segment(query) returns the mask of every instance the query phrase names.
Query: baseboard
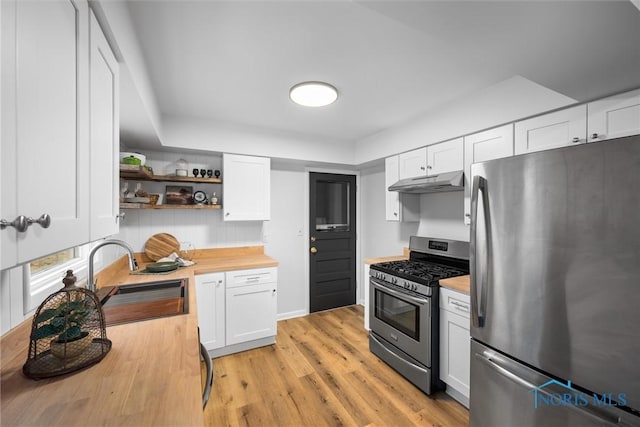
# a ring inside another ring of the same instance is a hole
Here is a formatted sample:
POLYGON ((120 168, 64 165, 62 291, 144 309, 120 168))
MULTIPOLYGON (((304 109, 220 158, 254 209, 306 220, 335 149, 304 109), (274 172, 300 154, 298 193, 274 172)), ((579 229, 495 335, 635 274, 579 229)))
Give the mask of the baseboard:
POLYGON ((296 310, 289 312, 285 313, 281 313, 277 315, 277 321, 306 316, 309 314, 308 311, 304 310, 296 310))
POLYGON ((446 393, 448 394, 452 397, 457 401, 468 409, 469 407, 469 398, 462 393, 457 390, 449 385, 447 385, 446 389, 446 393))
POLYGON ((209 356, 212 358, 223 356, 248 350, 260 347, 274 344, 277 341, 275 336, 268 337, 232 345, 227 346, 217 349, 212 350, 208 350, 209 356))

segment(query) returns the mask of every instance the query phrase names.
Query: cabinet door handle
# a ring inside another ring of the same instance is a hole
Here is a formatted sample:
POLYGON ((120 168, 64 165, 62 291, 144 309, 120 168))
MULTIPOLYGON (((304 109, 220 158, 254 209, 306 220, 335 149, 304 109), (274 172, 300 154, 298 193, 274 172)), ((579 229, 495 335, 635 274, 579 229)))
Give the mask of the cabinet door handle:
POLYGON ((424 166, 420 166, 420 170, 424 171, 425 169, 425 167, 424 166))
POLYGON ((597 133, 593 133, 591 136, 592 139, 597 139, 599 138, 599 134, 597 133))
POLYGON ((469 305, 452 300, 449 303, 458 309, 462 311, 469 312, 469 305))
POLYGON ((49 214, 42 214, 37 220, 23 215, 18 216, 14 220, 10 222, 1 218, 0 223, 0 229, 4 229, 8 227, 13 227, 19 232, 25 232, 28 228, 28 227, 34 223, 40 224, 44 228, 48 228, 51 223, 51 218, 49 214))
POLYGON ((49 214, 44 213, 36 220, 30 217, 26 219, 27 223, 27 226, 29 226, 34 223, 35 223, 39 224, 42 228, 46 228, 45 229, 49 227, 51 223, 51 218, 49 214))
POLYGON ((574 137, 573 139, 572 137, 572 142, 574 143, 578 143, 580 140, 580 138, 578 137, 574 137))
POLYGON ((115 216, 116 220, 116 222, 123 222, 125 218, 126 213, 125 212, 121 212, 121 213, 115 216))
POLYGON ((433 166, 429 165, 428 164, 427 169, 431 170, 433 168, 431 167, 433 166))
POLYGON ((25 232, 29 225, 27 219, 24 215, 20 215, 10 222, 4 219, 0 219, 0 229, 4 230, 5 228, 9 227, 13 227, 19 232, 25 232))

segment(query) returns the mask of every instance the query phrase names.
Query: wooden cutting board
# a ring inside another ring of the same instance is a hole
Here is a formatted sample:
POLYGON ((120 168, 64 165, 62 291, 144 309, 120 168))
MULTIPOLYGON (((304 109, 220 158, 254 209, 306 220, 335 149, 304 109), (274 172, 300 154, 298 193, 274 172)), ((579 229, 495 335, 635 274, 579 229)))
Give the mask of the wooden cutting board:
POLYGON ((144 252, 151 260, 156 261, 171 254, 173 252, 179 253, 180 244, 176 238, 170 234, 166 233, 158 233, 149 238, 145 243, 144 252))

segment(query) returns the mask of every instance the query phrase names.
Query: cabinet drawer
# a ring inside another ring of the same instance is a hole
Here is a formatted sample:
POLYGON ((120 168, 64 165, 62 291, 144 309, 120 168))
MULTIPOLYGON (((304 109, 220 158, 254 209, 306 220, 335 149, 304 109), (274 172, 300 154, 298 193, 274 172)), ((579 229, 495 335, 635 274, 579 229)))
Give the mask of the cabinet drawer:
POLYGON ((268 268, 252 269, 226 272, 226 287, 231 288, 243 286, 256 285, 260 284, 277 282, 277 268, 273 267, 268 268))
POLYGON ((440 308, 454 313, 469 319, 470 317, 470 299, 469 295, 444 288, 440 288, 440 308))

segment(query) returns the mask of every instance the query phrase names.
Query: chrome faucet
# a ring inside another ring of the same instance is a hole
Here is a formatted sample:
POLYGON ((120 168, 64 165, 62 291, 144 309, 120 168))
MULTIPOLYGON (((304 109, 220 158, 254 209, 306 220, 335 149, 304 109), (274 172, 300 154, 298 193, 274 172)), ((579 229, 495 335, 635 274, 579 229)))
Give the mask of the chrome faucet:
POLYGON ((129 262, 129 267, 132 272, 138 269, 133 250, 127 243, 121 240, 111 239, 113 240, 105 240, 94 247, 91 251, 89 255, 88 275, 87 282, 87 287, 90 291, 95 292, 96 290, 96 282, 94 281, 93 260, 95 254, 97 250, 104 246, 109 245, 117 245, 122 247, 127 250, 128 254, 129 262))

